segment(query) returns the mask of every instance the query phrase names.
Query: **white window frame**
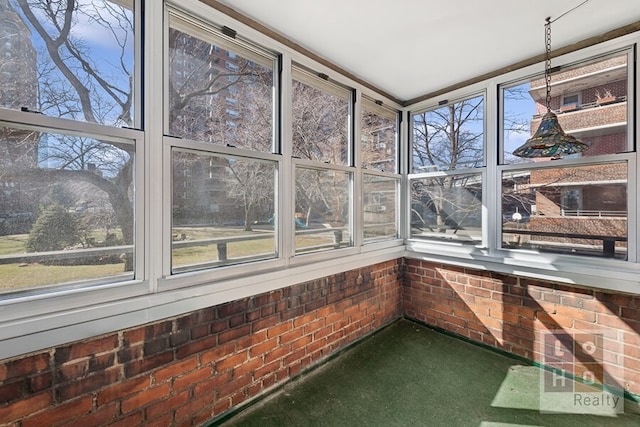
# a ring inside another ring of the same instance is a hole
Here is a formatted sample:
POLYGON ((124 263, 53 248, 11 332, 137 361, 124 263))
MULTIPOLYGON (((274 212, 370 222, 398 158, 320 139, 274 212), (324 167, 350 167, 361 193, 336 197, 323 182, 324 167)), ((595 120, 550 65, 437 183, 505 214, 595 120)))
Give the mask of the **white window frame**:
POLYGON ((567 107, 573 105, 574 105, 576 109, 580 107, 581 103, 581 93, 571 93, 567 94, 563 94, 561 97, 561 103, 560 107, 567 107), (577 100, 574 104, 574 102, 567 103, 566 100, 569 98, 571 98, 576 96, 577 100))
MULTIPOLYGON (((553 166, 557 167, 623 161, 627 161, 628 226, 628 261, 614 259, 546 253, 523 249, 501 249, 501 172, 546 167, 535 163, 502 165, 502 147, 498 146, 502 130, 502 118, 497 116, 501 85, 508 85, 535 75, 543 75, 544 62, 519 69, 450 93, 441 95, 442 99, 451 99, 461 92, 479 86, 487 90, 486 121, 497 125, 487 126, 487 180, 484 187, 487 198, 485 205, 488 216, 483 220, 487 225, 486 247, 471 248, 452 245, 431 244, 407 239, 407 253, 408 257, 539 279, 623 292, 640 293, 640 254, 638 248, 640 230, 637 225, 640 214, 638 188, 638 151, 632 151, 635 125, 640 122, 640 110, 636 106, 638 89, 634 92, 632 83, 640 74, 630 56, 628 62, 629 71, 628 76, 628 152, 591 158, 567 158, 554 161, 553 166)), ((583 61, 628 50, 630 55, 640 41, 640 33, 635 33, 554 58, 554 65, 578 64, 583 61)), ((406 111, 415 110, 416 106, 408 106, 406 111)), ((437 100, 425 101, 434 104, 437 100)))
POLYGON ((492 153, 490 138, 491 126, 489 126, 492 109, 492 103, 486 87, 480 83, 469 88, 465 88, 441 97, 446 101, 431 100, 418 104, 413 108, 408 108, 409 118, 408 122, 409 131, 407 149, 407 159, 408 163, 407 184, 405 190, 406 204, 407 204, 405 216, 406 227, 405 232, 408 251, 425 252, 440 252, 458 254, 465 257, 478 250, 485 251, 489 246, 488 212, 487 205, 490 190, 487 186, 490 167, 489 169, 487 165, 492 153), (411 237, 411 180, 418 179, 443 176, 470 175, 472 174, 480 174, 482 182, 482 197, 481 242, 477 244, 462 243, 453 241, 446 241, 435 239, 420 239, 411 237), (479 167, 450 170, 440 170, 436 167, 433 171, 423 172, 413 171, 413 115, 434 110, 466 100, 483 96, 483 166, 479 167))

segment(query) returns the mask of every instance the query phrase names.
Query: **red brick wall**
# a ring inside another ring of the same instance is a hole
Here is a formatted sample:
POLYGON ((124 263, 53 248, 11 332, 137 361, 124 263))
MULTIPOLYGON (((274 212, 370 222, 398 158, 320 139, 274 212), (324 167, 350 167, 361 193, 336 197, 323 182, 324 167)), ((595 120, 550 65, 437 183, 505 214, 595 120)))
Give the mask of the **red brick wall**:
POLYGON ((531 360, 542 362, 543 356, 540 338, 543 332, 559 330, 569 333, 592 332, 602 333, 605 337, 604 356, 606 371, 612 375, 617 385, 624 386, 625 390, 636 395, 640 394, 640 297, 585 289, 491 272, 455 267, 408 259, 406 265, 403 299, 405 316, 531 360))
POLYGON ((107 425, 186 426, 199 425, 291 378, 336 351, 401 316, 401 260, 394 260, 213 307, 170 319, 58 347, 0 362, 0 426, 98 426, 107 425))

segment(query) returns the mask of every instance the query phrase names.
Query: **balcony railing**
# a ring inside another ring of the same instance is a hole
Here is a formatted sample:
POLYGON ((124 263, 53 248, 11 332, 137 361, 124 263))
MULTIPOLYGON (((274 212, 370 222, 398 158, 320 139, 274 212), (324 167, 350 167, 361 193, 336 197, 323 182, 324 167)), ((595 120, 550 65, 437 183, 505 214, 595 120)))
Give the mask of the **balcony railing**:
MULTIPOLYGON (((606 102, 597 101, 581 104, 572 104, 564 106, 559 109, 552 110, 555 114, 559 115, 572 112, 593 109, 616 104, 623 103, 627 101, 627 96, 619 96, 614 99, 606 102)), ((540 119, 546 112, 534 115, 533 120, 540 119)))
POLYGON ((596 217, 600 218, 609 217, 626 218, 628 212, 624 211, 617 211, 595 210, 589 210, 579 209, 575 210, 561 209, 561 216, 575 216, 596 217))

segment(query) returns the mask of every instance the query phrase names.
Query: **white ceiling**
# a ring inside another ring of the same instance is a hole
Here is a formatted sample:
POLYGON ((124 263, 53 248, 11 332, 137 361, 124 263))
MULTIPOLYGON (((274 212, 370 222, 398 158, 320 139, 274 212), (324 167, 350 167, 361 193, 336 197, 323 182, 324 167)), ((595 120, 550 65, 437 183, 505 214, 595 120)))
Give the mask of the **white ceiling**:
MULTIPOLYGON (((553 20, 586 0, 218 0, 226 5, 266 26, 400 100, 410 100, 466 80, 531 58, 544 52, 544 25, 546 16, 553 20)), ((552 49, 556 49, 640 20, 640 0, 589 0, 552 24, 552 49)))

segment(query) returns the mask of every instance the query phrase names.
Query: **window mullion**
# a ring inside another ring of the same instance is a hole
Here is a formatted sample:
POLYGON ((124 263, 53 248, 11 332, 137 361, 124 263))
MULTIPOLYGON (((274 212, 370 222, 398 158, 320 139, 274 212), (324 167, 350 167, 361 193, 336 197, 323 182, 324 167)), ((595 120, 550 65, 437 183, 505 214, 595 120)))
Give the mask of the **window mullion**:
POLYGON ((288 261, 294 256, 294 242, 295 238, 294 223, 292 219, 295 214, 294 198, 295 192, 294 167, 292 159, 293 148, 292 139, 292 128, 293 124, 292 109, 292 64, 291 55, 285 53, 282 57, 280 116, 279 121, 281 129, 280 136, 280 142, 282 158, 280 163, 277 196, 279 235, 279 257, 288 261))
POLYGON ((145 31, 144 44, 145 73, 144 80, 145 107, 144 112, 145 142, 146 153, 144 170, 145 178, 145 242, 146 273, 150 279, 150 287, 152 291, 157 290, 157 279, 169 273, 168 238, 170 234, 170 228, 167 224, 169 214, 170 200, 163 199, 163 195, 169 195, 169 180, 164 173, 168 161, 167 156, 163 154, 163 144, 161 144, 165 120, 164 109, 150 107, 163 104, 164 72, 167 63, 165 59, 167 55, 158 55, 154 52, 165 52, 168 47, 165 42, 166 36, 164 25, 165 12, 161 2, 146 2, 145 9, 145 31), (153 187, 152 183, 163 183, 153 187))
POLYGON ((363 231, 364 224, 363 207, 364 196, 363 181, 363 171, 361 159, 361 130, 362 104, 363 99, 361 91, 354 91, 353 95, 352 110, 351 131, 352 163, 355 167, 355 173, 353 177, 353 183, 351 200, 352 212, 352 219, 351 223, 352 231, 353 246, 360 247, 363 243, 364 236, 363 231))
POLYGON ((497 168, 500 143, 497 126, 490 126, 489 124, 500 123, 497 116, 498 108, 498 103, 497 86, 495 82, 491 82, 487 89, 485 116, 485 162, 486 174, 484 179, 486 190, 483 195, 483 217, 482 221, 483 237, 483 242, 488 249, 490 254, 494 254, 499 245, 500 232, 499 234, 500 224, 499 220, 501 211, 500 204, 500 196, 501 192, 500 173, 497 168))

